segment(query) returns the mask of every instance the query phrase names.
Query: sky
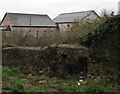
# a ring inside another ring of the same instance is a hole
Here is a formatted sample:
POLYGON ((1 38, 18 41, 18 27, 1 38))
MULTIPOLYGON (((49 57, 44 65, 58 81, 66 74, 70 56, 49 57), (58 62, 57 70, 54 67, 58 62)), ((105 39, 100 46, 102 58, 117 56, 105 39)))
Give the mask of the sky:
POLYGON ((63 13, 76 12, 82 11, 95 10, 100 16, 101 11, 103 11, 105 9, 109 11, 115 11, 116 14, 118 10, 118 3, 120 0, 0 0, 0 20, 2 20, 4 15, 6 12, 21 13, 39 14, 45 14, 49 15, 52 19, 59 15, 59 14, 63 13))

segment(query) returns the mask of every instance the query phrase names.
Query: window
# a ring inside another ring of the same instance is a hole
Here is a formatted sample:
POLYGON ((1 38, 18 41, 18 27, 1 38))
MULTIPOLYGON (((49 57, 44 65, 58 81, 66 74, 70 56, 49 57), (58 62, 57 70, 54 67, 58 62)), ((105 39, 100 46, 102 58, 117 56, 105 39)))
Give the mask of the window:
POLYGON ((51 31, 51 33, 54 33, 54 31, 51 31))
POLYGON ((31 33, 31 31, 28 32, 31 33))
POLYGON ((9 25, 4 25, 6 26, 2 26, 2 31, 11 31, 11 26, 9 25))
POLYGON ((67 23, 67 29, 71 28, 70 27, 69 23, 68 25, 67 23))
POLYGON ((70 26, 68 23, 67 27, 69 28, 70 26))
POLYGON ((47 32, 45 31, 44 30, 44 35, 47 36, 47 32))
POLYGON ((20 31, 19 33, 20 37, 23 37, 23 31, 20 31))
POLYGON ((28 34, 31 34, 31 31, 29 31, 28 34))
POLYGON ((11 31, 11 29, 10 24, 7 28, 7 31, 11 31))
POLYGON ((40 32, 38 30, 36 33, 36 38, 39 38, 40 36, 40 32))

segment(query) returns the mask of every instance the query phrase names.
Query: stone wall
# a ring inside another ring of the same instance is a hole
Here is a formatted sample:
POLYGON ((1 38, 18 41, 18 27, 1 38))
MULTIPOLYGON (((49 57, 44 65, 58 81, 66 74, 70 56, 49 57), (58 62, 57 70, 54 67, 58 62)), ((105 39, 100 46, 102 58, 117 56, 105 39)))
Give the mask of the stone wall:
POLYGON ((88 54, 89 56, 88 50, 86 47, 82 46, 74 45, 69 45, 61 44, 59 45, 52 45, 48 47, 42 48, 19 47, 3 48, 3 66, 15 67, 19 67, 22 71, 23 72, 27 74, 40 75, 45 74, 43 75, 54 76, 64 78, 66 78, 72 76, 76 76, 76 77, 81 75, 82 76, 86 76, 88 71, 88 67, 87 69, 88 63, 88 54))

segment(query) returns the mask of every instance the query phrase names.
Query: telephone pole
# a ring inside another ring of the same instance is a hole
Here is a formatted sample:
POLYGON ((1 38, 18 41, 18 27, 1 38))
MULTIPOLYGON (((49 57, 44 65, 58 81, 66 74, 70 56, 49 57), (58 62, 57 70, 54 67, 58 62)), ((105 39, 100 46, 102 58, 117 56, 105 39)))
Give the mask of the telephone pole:
POLYGON ((31 31, 31 15, 29 21, 30 19, 30 33, 31 31))

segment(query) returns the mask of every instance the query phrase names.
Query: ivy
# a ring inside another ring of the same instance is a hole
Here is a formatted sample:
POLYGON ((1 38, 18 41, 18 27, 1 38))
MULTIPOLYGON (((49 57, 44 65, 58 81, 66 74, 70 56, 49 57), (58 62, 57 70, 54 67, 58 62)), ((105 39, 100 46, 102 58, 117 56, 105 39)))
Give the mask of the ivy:
POLYGON ((89 47, 91 55, 90 54, 91 58, 94 58, 97 62, 101 62, 101 60, 105 61, 106 60, 105 57, 105 49, 111 50, 112 51, 117 49, 120 48, 120 38, 117 36, 119 36, 120 26, 120 15, 117 16, 108 18, 107 20, 106 18, 106 21, 102 23, 99 27, 92 32, 85 35, 81 37, 79 37, 79 43, 88 47, 89 47))

